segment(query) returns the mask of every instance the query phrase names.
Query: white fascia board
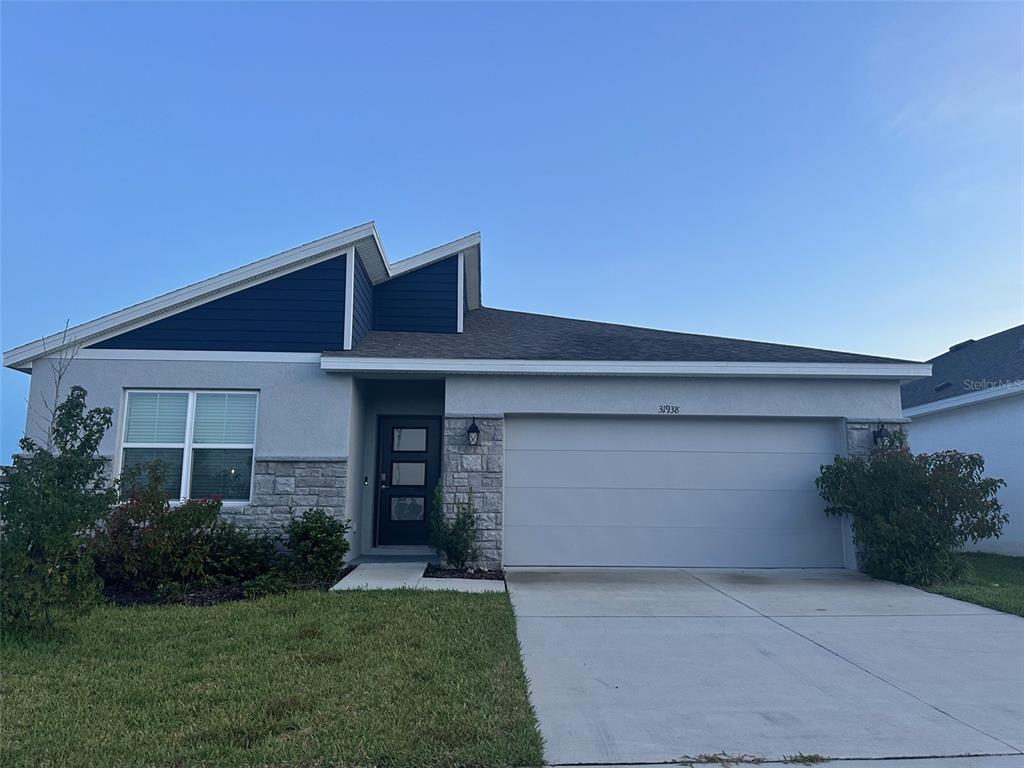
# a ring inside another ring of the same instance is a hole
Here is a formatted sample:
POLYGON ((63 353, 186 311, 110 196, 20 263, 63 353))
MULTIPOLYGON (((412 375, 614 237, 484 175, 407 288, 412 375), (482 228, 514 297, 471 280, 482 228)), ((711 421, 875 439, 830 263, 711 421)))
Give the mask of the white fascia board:
POLYGON ((123 349, 82 349, 76 353, 75 360, 109 360, 164 361, 229 362, 264 362, 287 363, 320 363, 321 353, 297 352, 220 351, 192 350, 145 350, 123 349))
POLYGON ((355 248, 346 251, 346 270, 345 303, 343 323, 343 350, 351 350, 353 345, 354 294, 355 270, 355 248))
POLYGON ((903 409, 903 415, 907 418, 912 418, 968 406, 1016 395, 1024 394, 1024 379, 997 386, 975 391, 912 407, 903 409))
POLYGON ((321 360, 321 368, 326 371, 494 374, 529 375, 617 375, 825 378, 877 378, 903 380, 930 376, 930 364, 908 363, 755 363, 733 362, 643 361, 604 361, 386 358, 324 356, 321 360))
POLYGON ((376 235, 376 228, 373 222, 365 224, 328 236, 176 290, 99 318, 6 351, 2 362, 5 367, 25 369, 28 362, 41 356, 53 354, 64 348, 94 343, 186 309, 280 276, 337 255, 337 251, 363 238, 376 235))
POLYGON ((394 263, 389 266, 390 277, 395 277, 422 267, 434 262, 454 255, 466 249, 480 244, 480 233, 475 233, 446 244, 394 263))

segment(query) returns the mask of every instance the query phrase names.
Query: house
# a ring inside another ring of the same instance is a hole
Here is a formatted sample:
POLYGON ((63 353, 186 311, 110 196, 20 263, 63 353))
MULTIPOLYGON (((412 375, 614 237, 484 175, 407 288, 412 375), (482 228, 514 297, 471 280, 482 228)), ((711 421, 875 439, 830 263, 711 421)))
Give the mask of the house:
POLYGON ((986 459, 985 475, 1004 479, 1008 485, 999 492, 1000 503, 1010 519, 1000 538, 983 540, 971 549, 1011 555, 1024 555, 1024 324, 981 339, 961 342, 930 361, 933 373, 930 377, 907 383, 902 388, 903 415, 911 420, 907 427, 911 450, 928 453, 951 449, 980 454, 986 459))
MULTIPOLYGON (((926 364, 849 353, 664 331, 487 308, 481 301, 481 239, 474 234, 395 263, 388 260, 372 222, 289 250, 4 353, 5 366, 31 373, 30 412, 39 414, 62 358, 68 363, 64 383, 86 387, 90 405, 113 407, 116 421, 101 447, 115 471, 158 458, 174 469, 166 485, 171 498, 221 495, 227 516, 246 525, 278 527, 294 509, 318 506, 352 519, 355 555, 430 554, 428 539, 434 487, 442 482, 446 511, 473 489, 484 565, 733 566, 853 566, 850 538, 841 521, 826 517, 813 482, 822 466, 838 455, 867 451, 878 423, 901 424, 900 383, 930 373, 926 364)), ((38 437, 45 425, 30 417, 27 432, 38 437)))

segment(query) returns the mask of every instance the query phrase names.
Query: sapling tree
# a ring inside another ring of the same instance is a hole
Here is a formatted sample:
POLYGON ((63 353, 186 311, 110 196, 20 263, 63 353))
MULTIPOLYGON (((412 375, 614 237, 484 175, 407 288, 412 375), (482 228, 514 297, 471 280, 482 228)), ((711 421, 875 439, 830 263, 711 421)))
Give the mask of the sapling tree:
POLYGON ((111 408, 86 409, 86 389, 73 385, 66 399, 54 409, 45 447, 27 437, 20 441, 21 453, 15 457, 0 492, 0 612, 4 622, 25 627, 51 625, 58 613, 74 613, 86 609, 98 599, 97 581, 84 537, 117 499, 117 491, 106 475, 106 461, 96 453, 101 439, 113 421, 111 408))

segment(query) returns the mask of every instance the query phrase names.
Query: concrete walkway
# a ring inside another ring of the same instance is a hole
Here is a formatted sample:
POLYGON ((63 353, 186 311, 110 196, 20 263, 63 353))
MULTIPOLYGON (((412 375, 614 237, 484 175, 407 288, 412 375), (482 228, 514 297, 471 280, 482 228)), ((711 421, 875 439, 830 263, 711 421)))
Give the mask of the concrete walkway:
POLYGON ((720 752, 761 756, 775 760, 800 753, 847 759, 984 755, 994 760, 970 765, 1017 765, 1024 748, 1024 619, 844 571, 810 570, 530 570, 511 570, 507 575, 533 700, 546 742, 546 760, 553 764, 655 763, 720 752))
POLYGON ((406 588, 430 590, 447 590, 465 592, 505 592, 505 583, 499 580, 464 579, 456 578, 425 578, 423 574, 428 563, 424 560, 420 562, 364 563, 359 565, 334 586, 331 590, 340 591, 359 589, 393 589, 406 588))

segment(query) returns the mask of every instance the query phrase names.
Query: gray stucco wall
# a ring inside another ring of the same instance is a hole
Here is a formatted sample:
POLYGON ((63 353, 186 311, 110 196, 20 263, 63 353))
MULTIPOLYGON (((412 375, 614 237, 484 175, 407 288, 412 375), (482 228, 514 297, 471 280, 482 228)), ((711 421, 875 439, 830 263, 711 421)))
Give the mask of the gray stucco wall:
MULTIPOLYGON (((123 392, 129 388, 259 389, 259 399, 255 455, 257 460, 284 458, 347 459, 349 453, 352 377, 345 375, 326 375, 316 363, 94 360, 77 359, 72 361, 63 381, 63 396, 75 384, 86 387, 89 407, 110 406, 114 411, 114 424, 100 445, 100 454, 113 457, 123 425, 123 392)), ((53 399, 53 368, 45 361, 37 361, 33 367, 26 430, 28 435, 38 439, 45 436, 47 425, 43 397, 53 399)))
POLYGON ((580 376, 451 376, 447 378, 445 412, 450 415, 498 415, 507 413, 624 414, 658 414, 658 405, 679 405, 681 415, 757 416, 846 418, 856 420, 901 419, 899 381, 688 378, 656 378, 580 376))

